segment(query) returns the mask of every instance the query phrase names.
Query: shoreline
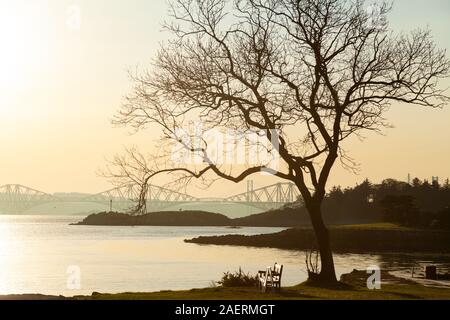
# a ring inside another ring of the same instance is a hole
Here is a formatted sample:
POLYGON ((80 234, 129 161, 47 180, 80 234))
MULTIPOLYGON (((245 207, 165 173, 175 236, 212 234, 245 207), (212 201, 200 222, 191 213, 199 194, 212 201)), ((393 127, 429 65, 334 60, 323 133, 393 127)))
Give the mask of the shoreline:
MULTIPOLYGON (((449 254, 450 232, 445 231, 425 230, 403 228, 393 225, 351 225, 347 226, 330 226, 330 236, 332 239, 332 249, 334 253, 368 253, 373 254, 392 253, 449 254)), ((202 245, 213 245, 240 246, 260 248, 272 248, 290 250, 311 250, 314 244, 315 239, 313 230, 308 228, 291 228, 276 233, 246 236, 237 234, 217 236, 202 236, 185 240, 186 243, 190 243, 202 245)))
POLYGON ((366 286, 367 275, 366 271, 355 271, 342 275, 339 283, 336 287, 328 288, 314 286, 307 282, 295 286, 283 287, 280 292, 261 293, 256 287, 238 288, 212 287, 208 288, 175 291, 169 290, 154 292, 132 292, 113 294, 95 292, 90 295, 77 295, 72 297, 32 294, 0 295, 0 300, 262 300, 266 299, 275 300, 380 300, 388 299, 395 300, 410 300, 433 299, 450 300, 450 288, 444 288, 428 287, 413 280, 400 277, 391 272, 382 272, 382 284, 380 290, 369 290, 366 286))
MULTIPOLYGON (((373 224, 329 225, 333 253, 384 253, 388 252, 417 253, 450 253, 450 231, 412 228, 386 223, 371 223, 373 224)), ((242 224, 243 219, 231 219, 223 215, 199 211, 184 211, 182 212, 159 212, 138 216, 132 216, 127 214, 107 212, 91 215, 74 225, 93 226, 134 226, 185 227, 220 227, 234 229, 242 227, 262 227, 262 224, 242 224)), ((286 230, 273 233, 247 236, 234 233, 226 235, 214 236, 200 236, 184 240, 185 243, 204 245, 218 245, 284 249, 305 251, 314 248, 315 240, 315 234, 311 226, 304 226, 290 227, 288 222, 284 227, 279 224, 267 224, 263 227, 282 228, 286 230)), ((261 217, 261 215, 249 216, 249 218, 261 217)))

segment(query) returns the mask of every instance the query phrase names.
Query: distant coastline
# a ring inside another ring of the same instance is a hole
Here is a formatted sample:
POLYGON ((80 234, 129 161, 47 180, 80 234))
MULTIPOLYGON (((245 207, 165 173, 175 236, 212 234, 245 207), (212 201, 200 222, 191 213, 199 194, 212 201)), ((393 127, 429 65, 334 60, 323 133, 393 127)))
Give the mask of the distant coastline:
MULTIPOLYGON (((289 229, 277 233, 248 236, 242 235, 206 236, 184 240, 189 243, 212 245, 224 245, 258 247, 264 247, 294 250, 310 250, 314 245, 315 239, 313 229, 302 220, 300 215, 294 210, 276 210, 241 218, 232 219, 220 214, 198 211, 156 212, 140 216, 133 216, 122 213, 100 213, 91 215, 75 225, 108 226, 211 226, 236 228, 243 227, 281 227, 289 229)), ((357 224, 353 223, 348 225, 330 225, 330 231, 334 251, 344 253, 374 253, 391 252, 407 253, 411 252, 434 253, 450 253, 450 232, 435 230, 403 227, 388 223, 371 223, 357 224)))
MULTIPOLYGON (((369 225, 337 226, 332 226, 330 229, 333 251, 341 253, 383 253, 387 252, 392 253, 396 252, 401 253, 450 253, 450 231, 425 230, 405 228, 389 224, 367 224, 369 225)), ((273 248, 295 250, 310 250, 314 245, 314 234, 312 228, 294 228, 275 233, 249 236, 241 235, 205 236, 184 240, 188 243, 216 245, 224 245, 273 248)))

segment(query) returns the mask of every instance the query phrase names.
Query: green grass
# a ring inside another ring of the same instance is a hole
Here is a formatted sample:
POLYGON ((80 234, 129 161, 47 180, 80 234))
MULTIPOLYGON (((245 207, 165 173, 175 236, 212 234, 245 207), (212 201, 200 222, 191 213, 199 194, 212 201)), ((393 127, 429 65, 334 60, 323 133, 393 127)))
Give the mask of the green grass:
POLYGON ((305 283, 297 286, 282 288, 281 292, 265 293, 261 293, 255 288, 221 288, 223 287, 200 289, 196 289, 185 291, 165 291, 150 293, 96 294, 92 296, 84 296, 76 297, 76 299, 101 300, 181 300, 185 299, 190 300, 312 300, 317 299, 324 300, 389 300, 422 299, 441 299, 450 300, 450 289, 431 288, 422 286, 417 284, 387 284, 382 286, 381 290, 369 290, 360 286, 345 285, 340 288, 332 289, 316 287, 305 283))
POLYGON ((332 229, 336 229, 357 230, 376 230, 401 231, 417 231, 421 229, 418 229, 402 226, 396 224, 390 223, 373 223, 371 224, 363 224, 341 225, 334 225, 329 227, 332 229))

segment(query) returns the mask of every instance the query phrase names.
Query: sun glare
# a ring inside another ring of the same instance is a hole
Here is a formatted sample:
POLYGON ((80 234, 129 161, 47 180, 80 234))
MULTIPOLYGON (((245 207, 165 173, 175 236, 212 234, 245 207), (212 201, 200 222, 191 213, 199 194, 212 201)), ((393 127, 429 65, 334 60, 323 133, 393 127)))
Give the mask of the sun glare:
POLYGON ((42 66, 43 59, 48 45, 45 35, 45 25, 44 21, 41 17, 41 12, 35 10, 34 6, 30 4, 1 1, 0 6, 0 111, 3 115, 6 112, 12 112, 10 105, 15 97, 23 93, 32 81, 37 72, 42 66))

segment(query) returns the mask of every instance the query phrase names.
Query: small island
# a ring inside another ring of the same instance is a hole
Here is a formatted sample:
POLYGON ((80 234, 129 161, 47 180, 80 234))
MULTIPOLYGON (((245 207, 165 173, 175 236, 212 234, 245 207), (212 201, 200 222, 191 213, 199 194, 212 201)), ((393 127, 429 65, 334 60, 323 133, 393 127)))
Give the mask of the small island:
POLYGON ((229 227, 237 228, 242 227, 291 227, 310 226, 307 213, 293 208, 280 208, 282 209, 273 210, 258 214, 233 219, 221 214, 202 211, 175 211, 153 212, 142 215, 132 215, 124 213, 112 212, 104 212, 90 215, 80 222, 74 225, 116 226, 206 226, 229 227))
POLYGON ((174 211, 172 212, 154 212, 143 215, 135 216, 129 214, 114 212, 104 212, 90 215, 80 222, 73 225, 109 226, 233 226, 233 220, 223 215, 200 211, 174 211))

